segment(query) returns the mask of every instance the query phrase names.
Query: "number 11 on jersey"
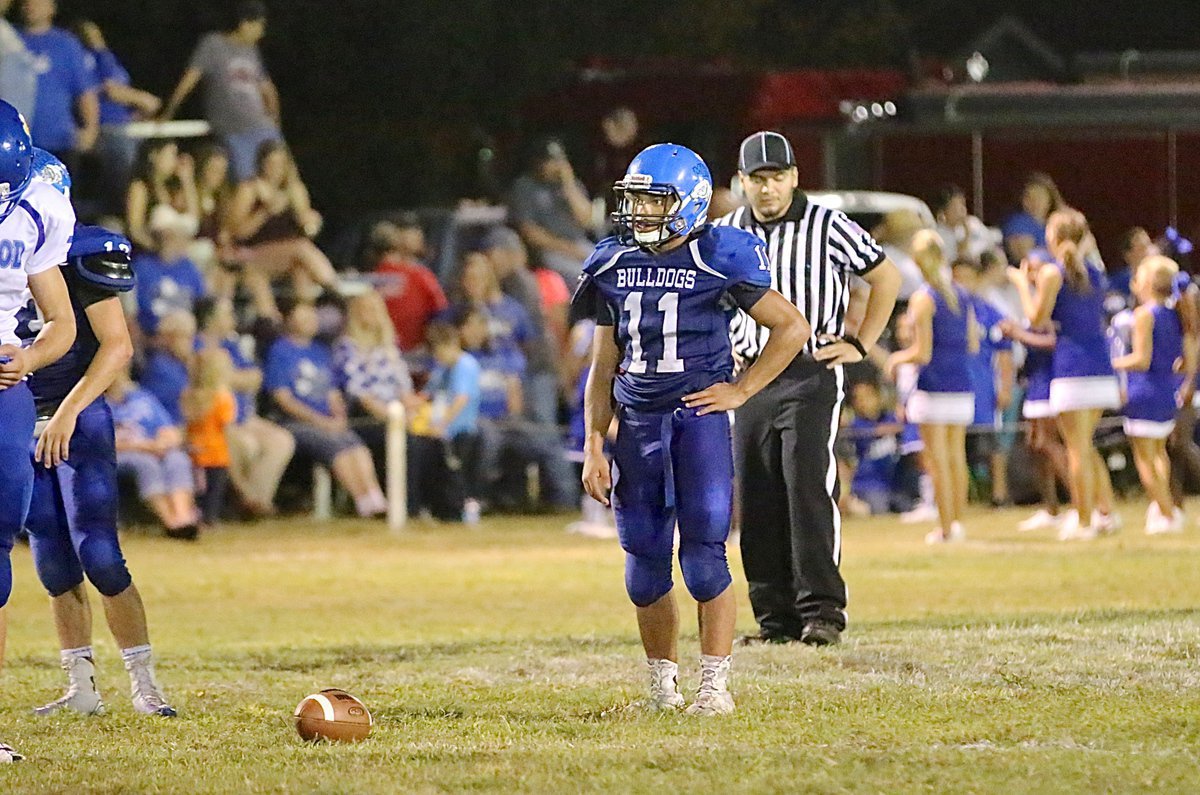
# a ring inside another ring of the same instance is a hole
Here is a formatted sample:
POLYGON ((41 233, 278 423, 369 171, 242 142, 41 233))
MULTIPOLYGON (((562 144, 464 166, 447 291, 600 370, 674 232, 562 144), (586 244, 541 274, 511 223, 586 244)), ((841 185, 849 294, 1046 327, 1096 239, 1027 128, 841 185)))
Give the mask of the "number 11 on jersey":
MULTIPOLYGON (((660 374, 683 372, 685 368, 683 359, 678 358, 678 315, 679 293, 668 292, 663 294, 657 304, 657 310, 662 314, 661 335, 663 342, 663 354, 655 366, 655 372, 660 374)), ((647 364, 642 339, 643 312, 642 307, 643 291, 634 291, 626 296, 624 307, 629 316, 628 331, 631 341, 631 360, 628 371, 635 374, 643 374, 647 372, 647 364)))

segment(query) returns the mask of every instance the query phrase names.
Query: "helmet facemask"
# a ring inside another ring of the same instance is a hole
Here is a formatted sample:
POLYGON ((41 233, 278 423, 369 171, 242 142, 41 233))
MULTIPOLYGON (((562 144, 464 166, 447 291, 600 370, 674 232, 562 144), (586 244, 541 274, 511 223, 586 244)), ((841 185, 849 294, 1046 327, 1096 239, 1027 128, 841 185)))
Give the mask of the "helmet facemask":
POLYGON ((622 237, 642 247, 652 248, 660 246, 683 232, 687 224, 678 216, 682 203, 674 186, 650 183, 649 179, 639 180, 640 175, 630 175, 616 183, 614 190, 618 210, 612 215, 622 237))

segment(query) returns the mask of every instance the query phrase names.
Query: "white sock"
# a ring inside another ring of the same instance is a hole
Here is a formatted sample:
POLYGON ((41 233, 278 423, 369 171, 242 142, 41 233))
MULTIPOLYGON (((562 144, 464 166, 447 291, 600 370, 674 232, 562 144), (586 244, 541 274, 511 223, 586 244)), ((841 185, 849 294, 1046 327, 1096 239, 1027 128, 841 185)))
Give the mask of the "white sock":
POLYGON ((77 658, 82 658, 90 661, 94 661, 93 648, 91 645, 82 647, 69 649, 60 649, 60 659, 65 663, 77 658))
POLYGON ((136 662, 149 662, 151 655, 151 644, 147 644, 126 648, 121 650, 121 655, 123 660, 127 665, 136 662))

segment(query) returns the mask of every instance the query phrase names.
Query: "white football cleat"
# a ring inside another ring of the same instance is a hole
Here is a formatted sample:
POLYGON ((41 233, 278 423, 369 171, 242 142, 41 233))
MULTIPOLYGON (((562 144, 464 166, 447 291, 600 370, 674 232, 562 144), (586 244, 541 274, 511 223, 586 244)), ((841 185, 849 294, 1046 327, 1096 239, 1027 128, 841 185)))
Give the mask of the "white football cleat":
POLYGON ((5 743, 0 742, 0 764, 17 762, 23 760, 23 756, 15 751, 12 747, 5 743))
POLYGON ((174 718, 178 713, 165 699, 157 682, 149 653, 142 657, 124 661, 130 677, 132 703, 136 712, 145 715, 174 718))
POLYGON ((66 693, 58 699, 33 710, 37 716, 47 716, 65 709, 84 715, 96 715, 103 714, 105 708, 95 683, 94 663, 89 658, 76 656, 62 660, 62 668, 67 672, 69 685, 66 693))
POLYGON ((677 711, 685 706, 684 698, 678 691, 678 667, 675 662, 664 659, 647 659, 649 679, 649 691, 646 699, 632 703, 625 708, 628 711, 658 712, 663 711, 677 711))
POLYGON ((731 657, 713 657, 701 656, 701 681, 695 701, 686 709, 685 714, 695 716, 708 717, 732 713, 735 709, 735 703, 727 688, 728 677, 731 665, 731 657))
POLYGON ((1048 511, 1044 509, 1040 509, 1028 518, 1018 523, 1017 528, 1019 532, 1028 532, 1046 529, 1054 529, 1058 528, 1062 520, 1060 515, 1052 514, 1048 511))

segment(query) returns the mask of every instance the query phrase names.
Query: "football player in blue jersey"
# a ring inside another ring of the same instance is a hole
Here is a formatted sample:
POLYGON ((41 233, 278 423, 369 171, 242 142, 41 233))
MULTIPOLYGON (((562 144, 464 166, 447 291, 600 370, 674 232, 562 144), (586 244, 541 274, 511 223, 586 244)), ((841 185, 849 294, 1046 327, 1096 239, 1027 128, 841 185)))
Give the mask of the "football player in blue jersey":
POLYGON ((66 356, 30 377, 40 430, 32 453, 36 473, 27 524, 36 571, 51 599, 68 686, 64 696, 34 711, 43 716, 65 709, 85 714, 99 714, 104 708, 95 683, 91 639, 91 609, 83 583, 85 575, 102 595, 105 613, 130 677, 134 709, 141 714, 173 717, 176 711, 165 701, 155 679, 144 608, 120 549, 117 526, 117 473, 113 418, 102 394, 127 364, 133 351, 119 296, 134 287, 129 240, 101 228, 79 225, 61 271, 67 284, 79 334, 66 356))
POLYGON ((593 339, 593 362, 586 389, 584 487, 593 498, 614 507, 621 544, 626 553, 626 590, 635 607, 651 680, 650 698, 638 705, 650 709, 678 709, 685 705, 677 684, 678 611, 672 589, 673 537, 678 523, 680 564, 686 587, 699 604, 701 682, 688 714, 715 716, 735 709, 727 684, 735 623, 735 602, 725 548, 732 518, 733 462, 729 414, 781 373, 807 342, 811 328, 798 309, 772 288, 764 244, 754 235, 734 227, 714 227, 705 223, 712 187, 709 169, 696 153, 675 144, 657 144, 640 152, 616 186, 618 234, 599 243, 586 263, 575 300, 594 311, 598 325, 593 339), (772 332, 761 357, 735 381, 728 328, 731 312, 740 307, 772 332), (615 411, 619 423, 612 475, 604 450, 604 439, 615 411))

